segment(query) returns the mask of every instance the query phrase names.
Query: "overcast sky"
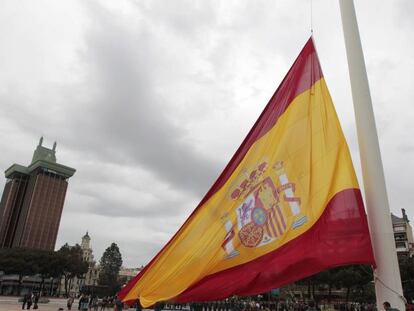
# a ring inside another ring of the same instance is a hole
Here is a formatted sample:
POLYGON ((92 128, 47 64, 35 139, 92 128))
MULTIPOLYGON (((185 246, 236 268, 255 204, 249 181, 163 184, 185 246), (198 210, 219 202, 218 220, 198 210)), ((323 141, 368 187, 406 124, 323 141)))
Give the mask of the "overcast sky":
MULTIPOLYGON (((0 0, 0 169, 4 171, 14 163, 28 165, 40 136, 44 135, 44 145, 50 147, 57 141, 57 158, 59 163, 77 168, 76 174, 70 179, 56 247, 64 243, 77 244, 88 229, 95 255, 98 260, 105 248, 113 241, 119 245, 126 267, 145 265, 176 231, 205 194, 248 132, 310 35, 310 0, 227 1, 153 1, 28 1, 0 0)), ((382 153, 391 211, 400 216, 404 207, 414 222, 413 160, 414 150, 413 129, 414 111, 414 0, 370 1, 355 1, 382 153)), ((360 164, 342 28, 338 0, 313 0, 314 36, 322 67, 351 151, 355 167, 361 184, 360 164)), ((0 177, 0 194, 6 180, 0 177)))

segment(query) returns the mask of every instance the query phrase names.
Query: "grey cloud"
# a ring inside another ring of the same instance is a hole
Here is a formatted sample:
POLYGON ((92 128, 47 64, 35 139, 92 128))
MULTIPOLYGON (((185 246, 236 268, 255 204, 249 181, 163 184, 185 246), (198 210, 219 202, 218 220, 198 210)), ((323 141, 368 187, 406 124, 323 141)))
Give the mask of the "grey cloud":
POLYGON ((403 153, 413 153, 414 151, 414 144, 411 142, 403 142, 405 143, 400 143, 398 147, 398 150, 403 153))
POLYGON ((124 260, 124 266, 129 267, 139 267, 148 264, 152 257, 160 251, 166 241, 160 240, 155 239, 153 240, 144 240, 136 241, 138 240, 127 241, 123 240, 118 242, 119 247, 124 260), (132 258, 145 258, 145 261, 137 261, 132 258))
POLYGON ((408 28, 412 27, 414 23, 413 19, 414 13, 414 5, 413 1, 407 0, 401 0, 393 3, 396 7, 395 14, 395 22, 398 26, 399 25, 407 26, 408 28))
POLYGON ((196 40, 204 40, 203 34, 204 35, 207 28, 214 26, 217 22, 217 17, 214 7, 217 7, 214 2, 191 1, 185 0, 163 2, 163 1, 148 3, 136 1, 134 3, 143 15, 147 16, 158 23, 168 28, 173 27, 175 33, 186 37, 190 36, 196 40), (197 23, 193 22, 197 19, 197 23))
POLYGON ((190 190, 197 194, 201 195, 218 174, 219 166, 192 148, 191 143, 186 132, 172 123, 167 114, 163 100, 156 92, 156 74, 162 73, 162 58, 160 54, 164 47, 152 43, 145 29, 138 30, 138 34, 133 34, 123 27, 121 21, 99 6, 95 6, 93 10, 88 10, 98 26, 89 30, 86 40, 86 48, 81 53, 84 63, 90 70, 89 81, 93 88, 98 89, 96 97, 79 110, 73 111, 71 127, 85 135, 76 141, 83 148, 88 148, 98 155, 107 154, 107 159, 112 158, 115 162, 120 160, 146 168, 182 190, 190 190))
POLYGON ((182 213, 187 202, 184 198, 178 199, 167 197, 157 197, 152 194, 149 203, 144 197, 148 197, 148 193, 130 192, 125 190, 126 196, 115 196, 111 189, 113 189, 114 185, 107 185, 103 190, 108 192, 97 191, 96 189, 103 189, 95 187, 93 189, 82 190, 80 195, 87 195, 92 199, 89 204, 85 207, 89 212, 94 214, 115 217, 140 218, 160 218, 160 214, 164 218, 170 218, 182 213))

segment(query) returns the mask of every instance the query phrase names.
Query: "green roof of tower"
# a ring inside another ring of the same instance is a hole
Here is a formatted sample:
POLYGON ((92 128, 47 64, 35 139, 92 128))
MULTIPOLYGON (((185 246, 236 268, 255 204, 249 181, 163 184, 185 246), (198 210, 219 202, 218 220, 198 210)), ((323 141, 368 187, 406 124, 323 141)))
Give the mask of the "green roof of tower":
POLYGON ((39 143, 35 150, 33 155, 31 164, 32 164, 38 161, 44 161, 54 163, 56 163, 56 141, 54 144, 52 149, 47 148, 42 146, 43 141, 43 137, 41 137, 39 141, 39 143))
POLYGON ((40 137, 39 143, 34 152, 31 163, 28 167, 23 166, 18 164, 14 164, 5 171, 5 176, 7 178, 16 173, 29 174, 36 169, 40 167, 52 173, 64 176, 66 178, 72 177, 76 170, 70 167, 59 164, 56 161, 56 141, 51 149, 42 146, 43 141, 43 137, 40 137))

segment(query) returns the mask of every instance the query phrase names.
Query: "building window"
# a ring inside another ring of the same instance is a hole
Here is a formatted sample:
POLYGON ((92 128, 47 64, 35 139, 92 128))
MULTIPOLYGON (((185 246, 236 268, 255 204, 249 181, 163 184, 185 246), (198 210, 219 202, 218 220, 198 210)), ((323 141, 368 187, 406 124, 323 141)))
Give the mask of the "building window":
POLYGON ((395 226, 394 228, 394 232, 405 232, 405 226, 395 226))
POLYGON ((405 242, 396 242, 396 245, 397 249, 404 248, 404 249, 408 247, 407 246, 405 242))

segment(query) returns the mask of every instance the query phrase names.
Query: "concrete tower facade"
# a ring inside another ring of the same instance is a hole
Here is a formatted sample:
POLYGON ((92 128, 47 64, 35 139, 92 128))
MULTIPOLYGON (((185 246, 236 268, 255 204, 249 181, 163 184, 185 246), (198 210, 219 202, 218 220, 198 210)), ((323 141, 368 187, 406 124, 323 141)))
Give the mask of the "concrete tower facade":
POLYGON ((51 150, 43 146, 43 138, 41 138, 33 156, 31 164, 27 167, 15 163, 5 171, 6 183, 0 203, 0 248, 20 247, 49 250, 54 250, 58 231, 69 178, 75 173, 75 169, 56 163, 56 142, 51 150))

